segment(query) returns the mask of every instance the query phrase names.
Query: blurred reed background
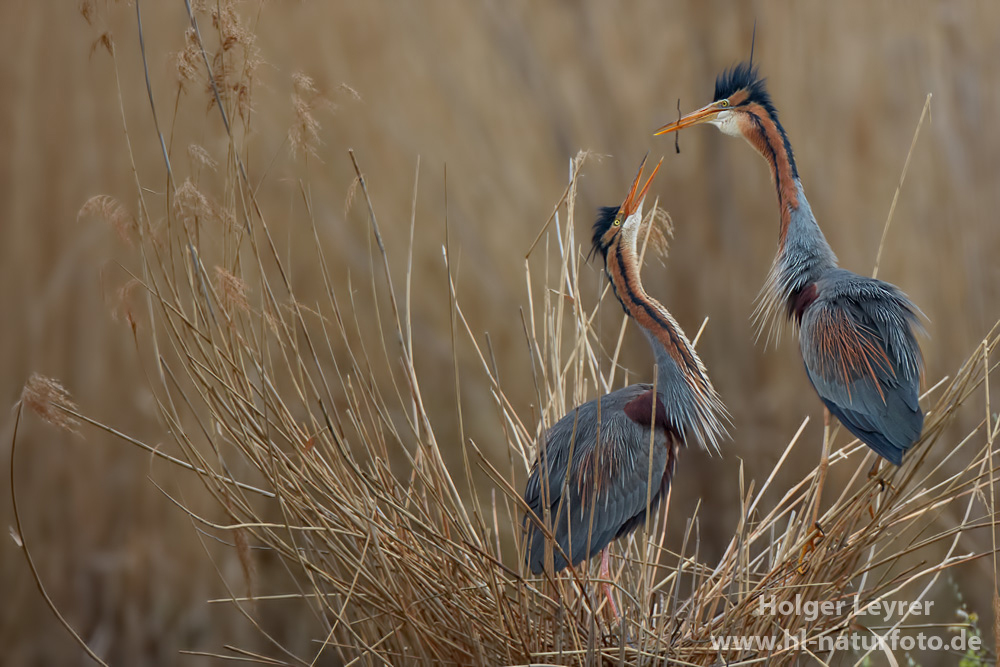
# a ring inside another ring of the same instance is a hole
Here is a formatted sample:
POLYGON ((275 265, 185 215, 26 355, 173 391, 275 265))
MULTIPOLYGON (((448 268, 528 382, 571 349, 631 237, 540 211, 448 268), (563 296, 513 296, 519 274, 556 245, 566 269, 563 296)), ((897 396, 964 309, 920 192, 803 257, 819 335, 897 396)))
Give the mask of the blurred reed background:
MULTIPOLYGON (((805 415, 813 417, 785 475, 796 480, 818 459, 822 416, 790 335, 774 350, 755 343, 749 314, 774 252, 778 214, 766 167, 751 149, 706 128, 682 133, 678 156, 671 140, 650 136, 664 122, 709 101, 716 72, 749 54, 751 29, 757 20, 755 60, 767 75, 813 208, 844 267, 870 274, 886 217, 925 97, 932 92, 931 119, 921 130, 878 275, 901 286, 927 314, 927 378, 936 380, 958 367, 1000 314, 1000 136, 995 122, 1000 96, 1000 7, 985 4, 867 3, 406 3, 244 3, 240 11, 255 22, 262 64, 254 77, 251 168, 286 252, 298 295, 323 292, 312 262, 295 265, 313 241, 303 228, 298 179, 308 182, 333 275, 343 281, 368 269, 368 226, 362 214, 347 211, 354 174, 346 149, 354 148, 368 178, 391 261, 405 265, 417 156, 421 161, 413 276, 414 346, 421 349, 417 371, 443 378, 426 398, 440 435, 457 439, 447 283, 443 262, 445 185, 459 297, 473 330, 491 333, 506 390, 527 422, 533 416, 531 368, 518 313, 525 304, 524 255, 565 187, 570 159, 581 149, 593 151, 579 186, 581 211, 618 202, 642 154, 667 155, 654 190, 676 225, 667 265, 648 261, 643 280, 690 333, 709 315, 699 349, 736 425, 723 462, 694 451, 686 455, 672 506, 682 509, 702 500, 702 550, 709 557, 729 536, 738 496, 738 460, 752 479, 769 470, 805 415), (312 110, 321 127, 316 155, 292 157, 287 132, 295 123, 294 74, 310 76, 327 102, 312 110)), ((0 6, 0 282, 0 400, 13 405, 31 371, 61 379, 86 412, 151 443, 165 440, 121 304, 130 249, 110 228, 76 214, 90 196, 107 192, 135 210, 133 175, 111 59, 95 41, 107 31, 117 48, 124 114, 141 182, 156 182, 163 169, 145 88, 133 6, 101 5, 89 24, 70 2, 8 2, 0 6)), ((236 556, 196 532, 189 518, 149 482, 150 477, 190 508, 209 507, 197 480, 161 466, 90 429, 80 438, 28 419, 19 434, 17 485, 28 540, 55 601, 93 647, 117 664, 173 663, 179 649, 262 642, 255 629, 230 609, 204 602, 225 593, 219 576, 239 576, 236 556)), ((226 137, 207 93, 195 85, 179 102, 176 61, 187 22, 183 2, 143 4, 151 82, 164 132, 180 138, 171 155, 186 165, 191 141, 224 157, 226 137)), ((70 664, 83 658, 40 599, 17 546, 5 539, 0 547, 0 648, 9 664, 70 664)), ((471 371, 462 384, 467 436, 501 460, 504 445, 488 385, 471 371)), ((989 615, 992 569, 986 561, 963 567, 956 584, 969 606, 989 615)), ((293 616, 271 605, 266 625, 284 643, 308 642, 293 616)), ((651 361, 642 337, 630 331, 623 364, 639 377, 651 361)), ((955 427, 956 436, 978 424, 982 411, 968 410, 955 427)), ((12 412, 0 420, 0 448, 9 453, 12 412)), ((261 555, 260 572, 283 578, 281 566, 261 555)), ((601 312, 609 334, 621 317, 616 307, 601 312)), ((0 495, 0 520, 12 523, 9 494, 0 495)), ((961 604, 953 589, 942 587, 941 606, 961 604)), ((461 349, 468 372, 476 369, 471 350, 461 349)), ((990 548, 985 531, 969 551, 990 548)), ((591 267, 595 295, 601 276, 591 267)), ((0 456, 7 480, 9 456, 0 456)))

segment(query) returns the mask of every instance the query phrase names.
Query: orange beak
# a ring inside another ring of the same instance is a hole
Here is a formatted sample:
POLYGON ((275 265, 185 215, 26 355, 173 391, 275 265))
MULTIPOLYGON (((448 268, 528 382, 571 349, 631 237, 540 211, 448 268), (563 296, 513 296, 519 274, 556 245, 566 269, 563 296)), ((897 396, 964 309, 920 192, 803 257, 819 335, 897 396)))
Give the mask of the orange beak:
POLYGON ((646 157, 644 157, 628 195, 621 206, 620 211, 623 216, 627 218, 636 212, 644 199, 649 188, 662 163, 663 159, 662 157, 646 181, 642 189, 637 192, 642 176, 644 167, 646 162, 646 157))
POLYGON ((654 133, 654 136, 661 135, 680 130, 684 128, 713 120, 724 109, 719 106, 717 102, 713 102, 683 117, 677 121, 663 126, 654 133))

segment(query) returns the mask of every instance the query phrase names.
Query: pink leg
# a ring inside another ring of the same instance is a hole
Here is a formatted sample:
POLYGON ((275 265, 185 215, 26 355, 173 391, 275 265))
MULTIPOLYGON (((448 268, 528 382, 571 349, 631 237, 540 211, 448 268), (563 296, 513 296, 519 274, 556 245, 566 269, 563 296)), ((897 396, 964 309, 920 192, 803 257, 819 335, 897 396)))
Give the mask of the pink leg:
POLYGON ((821 498, 829 464, 830 446, 830 411, 824 406, 824 426, 823 447, 819 470, 815 502, 813 510, 812 520, 813 526, 818 522, 821 498))
POLYGON ((621 615, 614 600, 610 583, 609 553, 610 545, 602 551, 602 559, 599 573, 599 577, 603 580, 602 584, 602 588, 607 598, 610 607, 616 620, 621 621, 621 615))

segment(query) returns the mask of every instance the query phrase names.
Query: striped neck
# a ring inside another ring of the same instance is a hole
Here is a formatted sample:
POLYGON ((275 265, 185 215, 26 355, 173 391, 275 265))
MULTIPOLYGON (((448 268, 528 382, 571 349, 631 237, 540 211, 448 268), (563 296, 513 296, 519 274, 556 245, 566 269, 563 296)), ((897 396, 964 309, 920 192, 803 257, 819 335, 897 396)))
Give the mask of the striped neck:
POLYGON ((758 305, 755 316, 761 329, 767 324, 775 334, 783 314, 791 318, 803 302, 802 295, 825 272, 837 266, 837 259, 821 231, 802 188, 788 137, 775 112, 770 112, 758 103, 751 103, 741 108, 739 125, 742 135, 762 156, 769 165, 778 200, 780 217, 778 251, 767 279, 758 298, 758 305))
POLYGON ((801 189, 793 152, 785 130, 778 120, 776 112, 770 112, 755 101, 740 108, 739 129, 743 136, 762 156, 769 165, 779 204, 780 215, 779 238, 779 247, 784 246, 791 224, 791 212, 801 206, 799 196, 801 189))
POLYGON ((665 307, 646 293, 640 280, 638 256, 635 245, 635 230, 623 230, 608 247, 605 258, 605 268, 615 295, 625 311, 642 329, 653 351, 658 370, 657 393, 663 398, 669 420, 680 434, 689 428, 702 445, 717 450, 719 436, 725 432, 719 416, 725 414, 725 410, 708 377, 702 362, 684 333, 665 307))

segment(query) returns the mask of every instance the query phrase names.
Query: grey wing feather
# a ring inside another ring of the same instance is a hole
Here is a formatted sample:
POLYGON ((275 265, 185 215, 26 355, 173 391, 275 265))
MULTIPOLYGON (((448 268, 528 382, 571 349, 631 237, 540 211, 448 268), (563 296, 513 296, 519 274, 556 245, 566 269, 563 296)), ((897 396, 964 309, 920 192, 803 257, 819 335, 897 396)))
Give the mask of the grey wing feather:
MULTIPOLYGON (((650 472, 649 455, 650 429, 634 422, 623 413, 624 405, 650 389, 648 385, 633 385, 600 397, 600 428, 598 428, 598 399, 583 404, 565 416, 547 432, 545 456, 540 452, 526 487, 524 498, 531 511, 525 518, 527 537, 526 560, 532 572, 539 573, 544 567, 546 537, 535 521, 544 521, 544 502, 548 503, 555 541, 575 565, 591 557, 620 535, 623 528, 646 510, 648 480, 650 472), (571 440, 573 444, 572 461, 568 460, 571 440)), ((652 462, 653 498, 658 501, 667 461, 666 436, 658 433, 652 462)), ((555 571, 567 566, 567 560, 553 547, 555 571)))
POLYGON ((818 284, 819 296, 803 316, 800 332, 800 345, 808 376, 824 403, 846 428, 886 459, 899 465, 903 454, 919 437, 924 422, 918 395, 922 358, 913 331, 919 326, 915 306, 893 285, 843 271, 838 271, 818 284))

